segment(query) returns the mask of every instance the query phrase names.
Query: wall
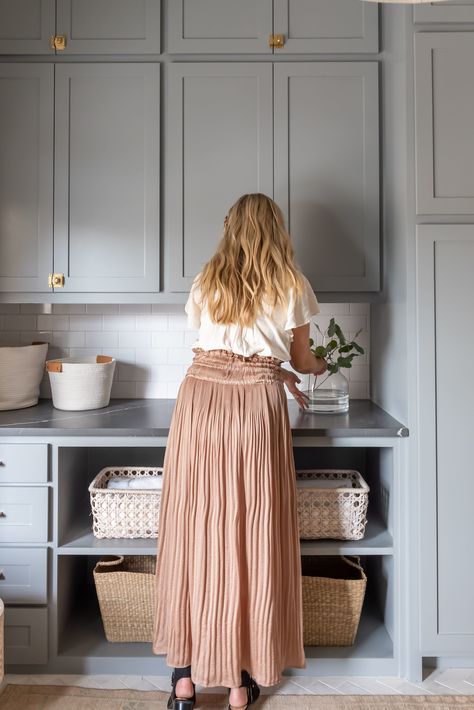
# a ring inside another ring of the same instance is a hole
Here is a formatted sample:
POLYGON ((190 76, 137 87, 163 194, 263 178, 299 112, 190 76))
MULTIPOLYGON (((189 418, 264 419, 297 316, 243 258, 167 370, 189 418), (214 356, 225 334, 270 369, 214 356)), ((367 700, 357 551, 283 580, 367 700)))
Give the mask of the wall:
MULTIPOLYGON (((138 305, 76 304, 72 305, 30 304, 0 304, 0 345, 28 344, 37 339, 51 343, 48 358, 105 354, 116 357, 118 362, 112 393, 113 398, 174 398, 192 356, 191 345, 197 336, 197 331, 186 329, 186 316, 183 305, 138 305)), ((365 303, 336 303, 332 304, 320 304, 321 312, 314 320, 324 331, 331 316, 335 317, 348 337, 352 337, 359 328, 363 329, 357 339, 366 350, 365 355, 357 358, 348 374, 350 382, 350 395, 355 398, 369 398, 370 368, 370 305, 365 303)), ((49 382, 44 378, 40 395, 50 397, 49 382)), ((318 342, 316 329, 312 324, 311 335, 318 342)), ((306 379, 302 376, 301 387, 306 379)))

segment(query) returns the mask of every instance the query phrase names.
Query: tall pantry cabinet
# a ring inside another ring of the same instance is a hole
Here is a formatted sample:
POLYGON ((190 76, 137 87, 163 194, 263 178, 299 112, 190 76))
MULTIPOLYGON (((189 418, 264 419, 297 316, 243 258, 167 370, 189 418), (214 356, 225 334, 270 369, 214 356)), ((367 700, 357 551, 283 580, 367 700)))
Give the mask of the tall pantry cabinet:
POLYGON ((422 656, 442 658, 474 658, 474 616, 472 604, 474 582, 469 547, 474 536, 472 456, 472 404, 474 392, 474 372, 469 358, 473 348, 472 313, 474 306, 474 156, 472 129, 474 123, 474 99, 472 72, 474 57, 474 2, 453 3, 417 8, 414 14, 414 70, 416 161, 416 280, 418 348, 418 459, 420 467, 420 616, 420 643, 422 656), (465 31, 450 31, 450 23, 465 22, 465 31))

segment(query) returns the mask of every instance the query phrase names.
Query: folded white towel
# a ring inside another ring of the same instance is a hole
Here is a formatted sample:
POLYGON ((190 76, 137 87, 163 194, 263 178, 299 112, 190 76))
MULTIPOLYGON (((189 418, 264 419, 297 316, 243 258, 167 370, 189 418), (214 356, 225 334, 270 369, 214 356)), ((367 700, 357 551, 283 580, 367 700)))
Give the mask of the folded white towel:
POLYGON ((144 476, 136 478, 132 478, 124 476, 117 476, 108 480, 107 484, 107 488, 114 489, 162 489, 162 475, 159 476, 144 476))
POLYGON ((352 487, 351 481, 346 479, 325 479, 321 480, 311 479, 296 479, 296 488, 308 488, 327 489, 348 488, 352 487))

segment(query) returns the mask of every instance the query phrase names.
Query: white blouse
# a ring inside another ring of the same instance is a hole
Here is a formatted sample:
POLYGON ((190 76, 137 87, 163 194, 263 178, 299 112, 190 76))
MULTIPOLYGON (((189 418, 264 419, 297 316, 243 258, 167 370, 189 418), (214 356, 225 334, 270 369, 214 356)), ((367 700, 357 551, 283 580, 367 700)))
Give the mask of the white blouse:
POLYGON ((195 276, 185 308, 188 329, 198 329, 198 338, 192 343, 191 348, 199 347, 205 350, 216 349, 223 349, 247 356, 254 354, 273 356, 282 361, 291 361, 290 346, 293 339, 292 329, 310 322, 311 318, 320 312, 319 304, 312 287, 307 278, 302 273, 303 293, 296 298, 293 287, 291 289, 287 309, 281 306, 273 307, 264 301, 262 307, 263 313, 258 316, 251 327, 244 327, 237 324, 219 324, 212 321, 205 307, 200 303, 200 292, 196 284, 197 276, 195 276))

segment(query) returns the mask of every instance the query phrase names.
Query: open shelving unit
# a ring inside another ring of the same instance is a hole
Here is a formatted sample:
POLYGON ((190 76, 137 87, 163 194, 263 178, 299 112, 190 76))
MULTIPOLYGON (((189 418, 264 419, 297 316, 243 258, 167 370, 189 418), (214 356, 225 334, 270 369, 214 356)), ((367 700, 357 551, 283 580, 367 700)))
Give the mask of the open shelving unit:
MULTIPOLYGON (((43 673, 116 673, 166 675, 170 672, 164 655, 152 654, 151 643, 110 643, 105 638, 92 572, 95 563, 104 555, 156 555, 157 539, 97 539, 92 532, 92 519, 88 486, 101 467, 116 465, 162 466, 167 440, 161 437, 80 437, 56 438, 51 444, 51 538, 48 544, 50 585, 48 609, 49 656, 47 665, 40 668, 43 673)), ((368 521, 364 538, 358 541, 318 540, 301 540, 301 555, 357 555, 365 569, 368 581, 361 619, 354 645, 349 647, 306 647, 306 669, 286 669, 285 675, 402 675, 402 605, 401 582, 403 559, 400 553, 402 525, 399 500, 401 472, 399 449, 403 441, 396 437, 371 437, 332 438, 305 436, 293 438, 296 470, 320 468, 347 468, 359 470, 370 487, 368 521)), ((9 666, 8 672, 38 672, 38 666, 9 666)))

